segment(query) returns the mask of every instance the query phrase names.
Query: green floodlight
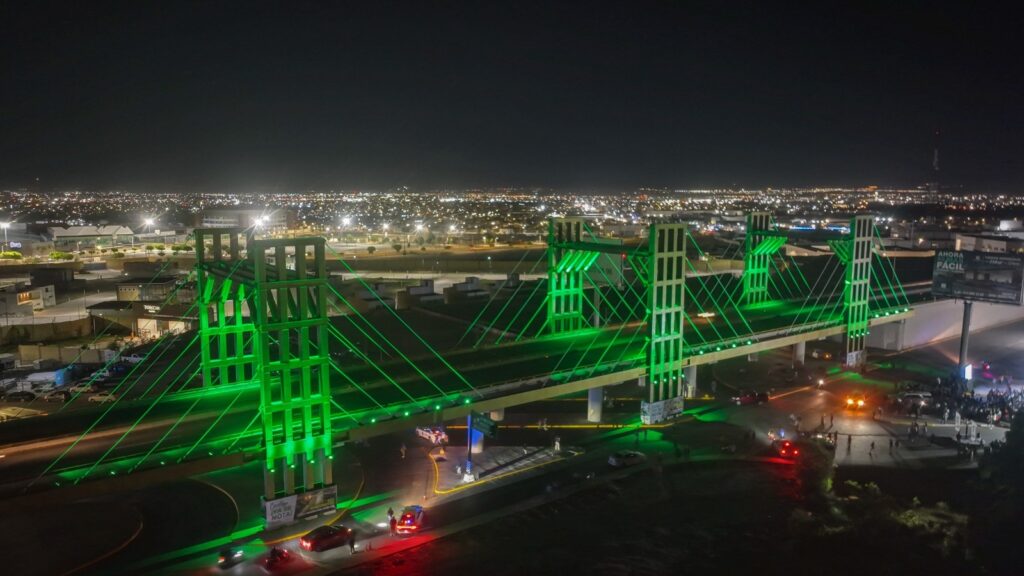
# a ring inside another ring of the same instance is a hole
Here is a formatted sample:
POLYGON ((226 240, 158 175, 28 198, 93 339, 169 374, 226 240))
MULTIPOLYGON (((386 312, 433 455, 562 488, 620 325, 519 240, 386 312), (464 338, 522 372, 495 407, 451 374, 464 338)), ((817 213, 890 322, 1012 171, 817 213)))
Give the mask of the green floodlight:
POLYGON ((327 458, 330 460, 334 460, 334 455, 332 454, 327 458))
POLYGON ((737 345, 736 343, 732 343, 731 347, 736 349, 737 345))
POLYGON ((436 403, 434 407, 435 411, 440 411, 441 409, 441 405, 436 403))
POLYGON ((698 353, 698 354, 703 355, 705 352, 705 350, 701 349, 698 353))
POLYGON ((372 417, 374 418, 371 418, 371 424, 375 424, 377 422, 377 418, 376 417, 372 417))
POLYGON ((471 403, 471 399, 469 398, 465 398, 463 403, 467 405, 471 403))
POLYGON ((410 411, 407 410, 403 412, 403 414, 406 418, 407 417, 410 415, 410 411))
POLYGON ((721 351, 721 346, 717 346, 716 349, 716 351, 721 351))
POLYGON ((112 476, 116 475, 116 471, 114 470, 110 470, 109 473, 112 476))

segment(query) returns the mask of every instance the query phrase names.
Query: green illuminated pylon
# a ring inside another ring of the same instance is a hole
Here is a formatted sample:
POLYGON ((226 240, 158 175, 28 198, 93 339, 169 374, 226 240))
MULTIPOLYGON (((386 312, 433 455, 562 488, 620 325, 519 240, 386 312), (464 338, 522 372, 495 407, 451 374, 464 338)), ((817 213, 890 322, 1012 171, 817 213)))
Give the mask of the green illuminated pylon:
POLYGON ((743 278, 743 302, 748 305, 765 303, 771 299, 768 290, 772 257, 785 242, 786 238, 773 230, 771 215, 767 212, 752 212, 747 215, 743 278))
POLYGON ((587 252, 565 247, 568 245, 582 242, 583 220, 579 218, 552 218, 549 222, 548 247, 548 266, 547 327, 551 333, 562 333, 578 330, 584 326, 583 304, 584 294, 583 285, 585 269, 582 265, 587 257, 587 252))
POLYGON ((280 240, 254 240, 249 229, 202 229, 196 231, 202 370, 204 386, 219 386, 254 381, 260 385, 265 457, 265 496, 268 500, 296 492, 296 470, 300 470, 300 487, 307 490, 333 483, 330 459, 332 452, 330 361, 328 350, 327 281, 324 238, 303 238, 280 240), (243 240, 247 255, 242 258, 243 240))
POLYGON ((246 318, 244 312, 246 300, 252 297, 252 277, 245 278, 244 270, 252 268, 240 256, 244 241, 251 240, 250 230, 241 228, 199 229, 195 231, 197 261, 196 270, 200 327, 201 369, 203 387, 225 386, 253 380, 256 360, 249 345, 255 330, 252 318, 246 318))
POLYGON ((656 402, 684 395, 683 378, 684 342, 683 336, 686 271, 686 224, 652 224, 649 230, 647 268, 647 296, 649 341, 648 346, 648 402, 656 402))
POLYGON ((330 461, 332 449, 330 374, 330 360, 328 348, 327 285, 324 238, 304 238, 256 240, 250 242, 248 255, 253 264, 255 287, 254 309, 256 332, 255 348, 257 377, 261 386, 261 404, 266 458, 265 487, 267 500, 279 494, 293 494, 296 487, 296 468, 301 472, 301 486, 306 490, 333 483, 330 461), (277 477, 283 477, 283 488, 276 489, 277 477))
POLYGON ((869 216, 854 216, 850 223, 850 236, 841 252, 845 258, 846 270, 844 292, 846 331, 845 344, 846 358, 845 363, 849 366, 860 366, 865 360, 864 353, 869 321, 869 303, 871 295, 871 269, 873 229, 873 218, 869 216))

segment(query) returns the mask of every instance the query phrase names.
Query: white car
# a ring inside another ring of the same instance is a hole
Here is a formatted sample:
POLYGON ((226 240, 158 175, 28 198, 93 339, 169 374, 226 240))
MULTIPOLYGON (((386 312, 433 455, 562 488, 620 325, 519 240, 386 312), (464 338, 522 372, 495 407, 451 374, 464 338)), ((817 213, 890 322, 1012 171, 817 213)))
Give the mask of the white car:
POLYGON ((68 391, 75 394, 84 393, 91 393, 97 390, 90 384, 76 384, 78 385, 71 386, 68 391))
POLYGON ((609 466, 617 468, 626 467, 641 464, 646 461, 646 455, 640 452, 631 450, 625 450, 616 452, 609 456, 608 461, 609 466))
POLYGON ((145 355, 135 354, 131 354, 133 355, 123 356, 121 360, 130 364, 135 364, 143 361, 146 357, 145 355))
POLYGON ((117 400, 117 396, 111 393, 107 392, 103 392, 92 395, 88 399, 89 402, 98 402, 96 403, 112 402, 117 400))

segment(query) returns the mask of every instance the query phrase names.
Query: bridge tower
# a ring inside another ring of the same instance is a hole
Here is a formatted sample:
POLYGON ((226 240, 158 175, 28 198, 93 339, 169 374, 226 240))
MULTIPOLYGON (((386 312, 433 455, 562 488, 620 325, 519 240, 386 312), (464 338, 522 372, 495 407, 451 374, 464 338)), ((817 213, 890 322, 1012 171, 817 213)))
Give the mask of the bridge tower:
POLYGON ((597 254, 572 247, 582 243, 584 222, 582 218, 553 218, 549 220, 548 245, 548 277, 547 315, 548 329, 554 333, 563 333, 581 329, 584 325, 585 320, 583 312, 585 271, 596 259, 597 254))
MULTIPOLYGON (((584 238, 585 227, 581 218, 555 218, 550 221, 548 238, 549 274, 547 307, 548 313, 548 329, 553 333, 564 333, 590 326, 583 313, 585 275, 602 253, 613 254, 618 259, 631 262, 645 293, 636 295, 644 300, 645 320, 647 327, 646 361, 647 401, 660 416, 652 416, 654 422, 682 412, 682 398, 695 392, 696 370, 688 365, 683 336, 685 317, 687 226, 681 223, 651 223, 647 245, 628 247, 588 235, 584 238), (663 408, 670 399, 674 401, 671 408, 663 408), (684 379, 684 371, 690 376, 684 379)), ((598 392, 590 393, 591 419, 599 420, 598 409, 602 395, 598 392)))
POLYGON ((745 240, 743 280, 743 300, 745 305, 752 305, 766 303, 771 299, 768 289, 772 257, 786 241, 786 236, 774 229, 773 220, 769 212, 752 212, 747 215, 745 240))
POLYGON ((846 329, 844 336, 846 365, 854 367, 862 365, 865 361, 865 343, 869 325, 869 303, 871 296, 871 272, 872 266, 874 225, 873 216, 853 216, 850 222, 850 235, 842 240, 831 240, 829 244, 846 269, 844 285, 844 306, 846 329))
POLYGON ((265 458, 264 495, 267 501, 333 484, 330 377, 326 305, 327 279, 324 238, 254 239, 250 229, 201 229, 196 231, 197 257, 196 267, 201 311, 200 326, 204 386, 254 383, 259 387, 265 458))
MULTIPOLYGON (((686 225, 679 223, 651 224, 649 232, 646 278, 648 319, 648 402, 652 403, 687 395, 683 377, 684 345, 683 337, 686 270, 686 225)), ((687 382, 692 392, 696 382, 687 382)))

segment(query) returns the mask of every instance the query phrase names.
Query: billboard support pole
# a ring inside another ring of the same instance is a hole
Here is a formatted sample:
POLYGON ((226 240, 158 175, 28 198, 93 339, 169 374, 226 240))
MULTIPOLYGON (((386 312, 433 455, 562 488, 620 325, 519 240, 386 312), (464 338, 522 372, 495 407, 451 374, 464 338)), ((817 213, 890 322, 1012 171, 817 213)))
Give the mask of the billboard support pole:
POLYGON ((964 307, 959 355, 958 374, 958 378, 965 378, 966 373, 967 359, 970 331, 970 327, 973 302, 964 300, 964 307))

